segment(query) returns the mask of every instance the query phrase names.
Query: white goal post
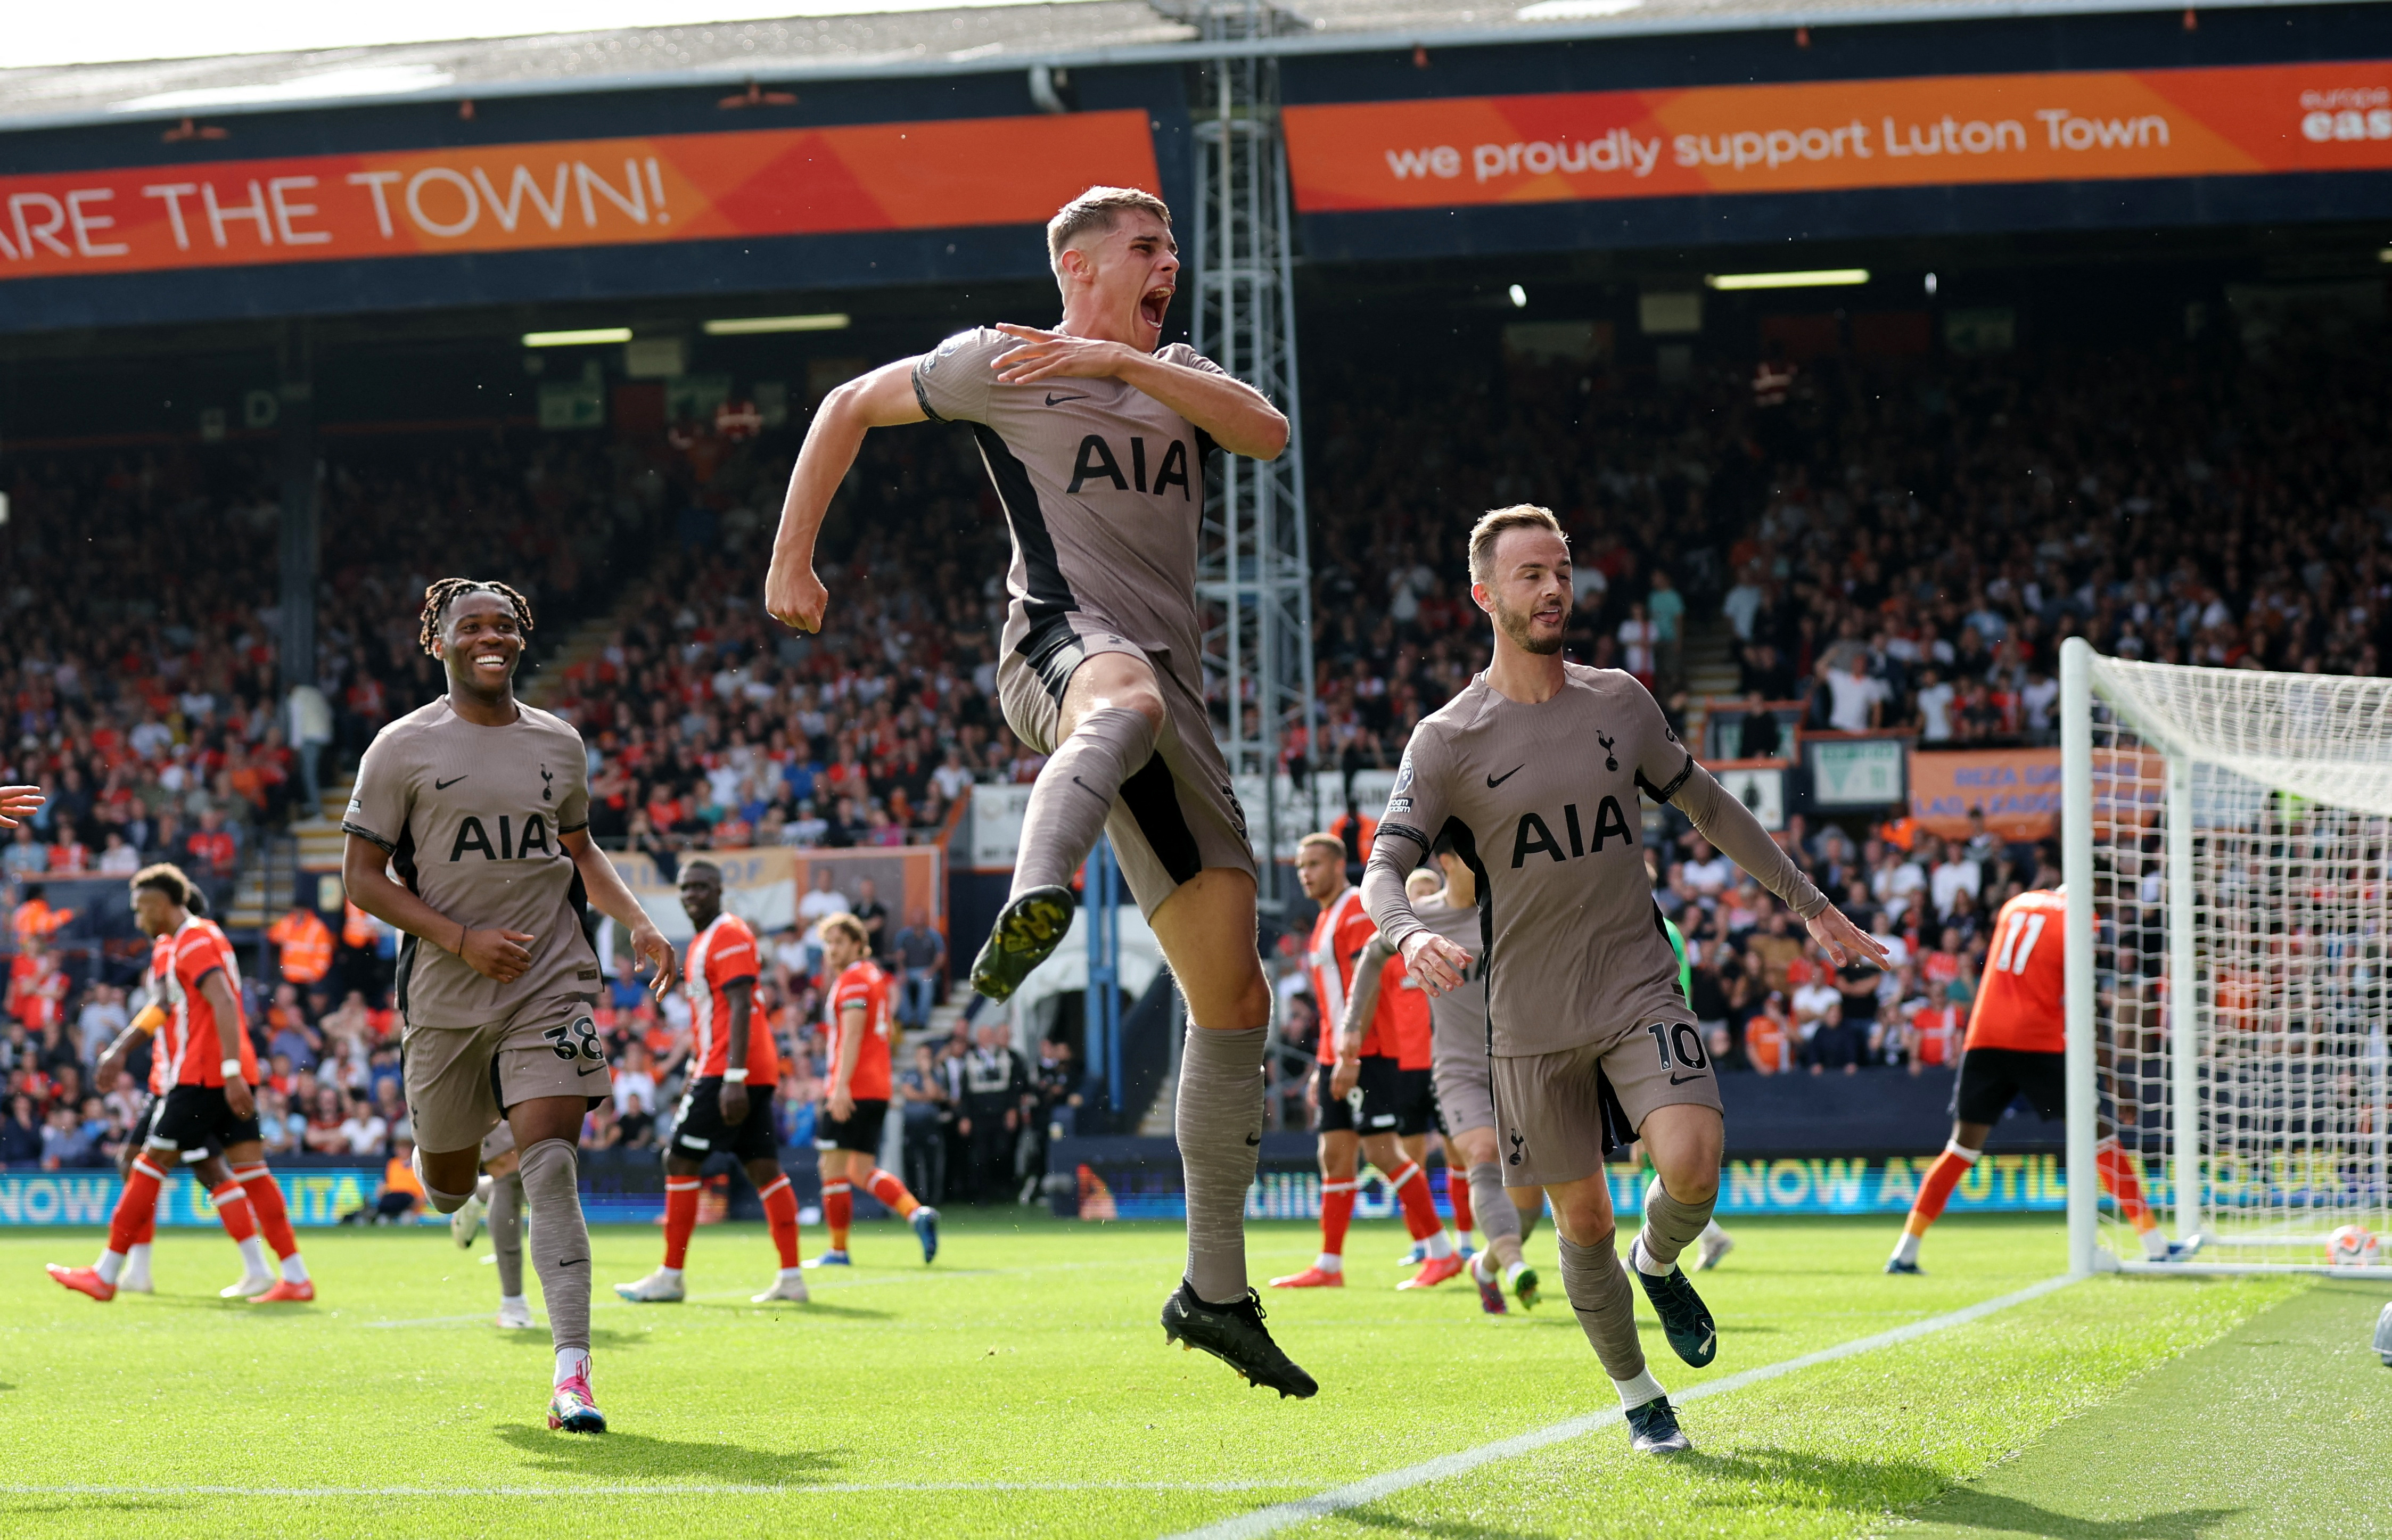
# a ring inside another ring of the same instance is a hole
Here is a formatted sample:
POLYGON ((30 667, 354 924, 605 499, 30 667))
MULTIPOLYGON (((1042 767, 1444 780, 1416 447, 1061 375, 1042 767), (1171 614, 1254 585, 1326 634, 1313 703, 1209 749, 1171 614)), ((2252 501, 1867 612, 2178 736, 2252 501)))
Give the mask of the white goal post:
POLYGON ((2392 926, 2392 679, 2158 665, 2102 656, 2078 637, 2061 643, 2062 849, 2067 898, 2068 1223, 2072 1271, 2287 1271, 2335 1266, 2328 1237, 2354 1224, 2385 1242, 2381 1258, 2347 1249, 2338 1270, 2392 1271, 2386 1030, 2392 926), (2201 1244, 2190 1260, 2156 1261, 2099 1180, 2103 1158, 2136 1179, 2164 1239, 2201 1244))

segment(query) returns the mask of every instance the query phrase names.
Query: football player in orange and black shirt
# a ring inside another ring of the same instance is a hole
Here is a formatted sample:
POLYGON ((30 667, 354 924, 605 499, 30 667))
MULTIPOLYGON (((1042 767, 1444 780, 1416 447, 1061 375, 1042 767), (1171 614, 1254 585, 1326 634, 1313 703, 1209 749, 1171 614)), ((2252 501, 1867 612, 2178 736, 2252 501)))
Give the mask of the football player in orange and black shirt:
POLYGON ((835 914, 823 921, 820 929, 826 973, 834 980, 826 992, 825 1029, 829 1047, 828 1083, 816 1141, 830 1249, 805 1266, 847 1266, 853 1185, 860 1184, 915 1228, 926 1265, 936 1258, 938 1210, 920 1203, 897 1177, 878 1166, 877 1158, 890 1096, 891 977, 871 959, 869 936, 862 922, 851 914, 835 914))
POLYGON ((634 1302, 673 1302, 684 1298, 682 1267, 697 1215, 702 1166, 712 1155, 728 1152, 742 1161, 759 1191, 779 1258, 778 1277, 753 1303, 808 1301, 800 1267, 798 1207, 788 1176, 781 1169, 772 1106, 780 1066, 769 1020, 753 1007, 760 967, 756 938, 747 922, 722 909, 722 878, 717 864, 694 860, 681 867, 680 901, 696 929, 685 961, 684 990, 692 1009, 691 1075, 665 1157, 667 1196, 664 1263, 638 1283, 616 1286, 618 1296, 634 1302))
POLYGON ((93 1268, 48 1267, 60 1285, 102 1301, 112 1299, 132 1248, 153 1233, 155 1210, 164 1181, 186 1150, 222 1151, 232 1180, 216 1191, 220 1208, 237 1204, 251 1211, 255 1228, 243 1235, 239 1213, 227 1213, 226 1226, 242 1245, 251 1275, 224 1292, 265 1302, 312 1301, 313 1285, 297 1248, 279 1188, 266 1166, 252 1086, 257 1079, 255 1055, 243 1027, 237 989, 237 966, 229 942, 216 924, 192 912, 193 887, 177 867, 157 864, 136 874, 132 893, 136 922, 155 940, 153 968, 162 990, 152 1075, 155 1102, 140 1154, 133 1160, 103 1253, 93 1268), (261 1229, 282 1259, 282 1277, 266 1276, 254 1237, 261 1229))
MULTIPOLYGON (((1945 1207, 1952 1190, 1980 1158, 1992 1128, 2018 1097, 2024 1095, 2047 1123, 2066 1118, 2065 970, 2066 901, 2064 888, 2022 892, 2004 904, 1995 919, 1984 971, 1968 1027, 1954 1098, 1955 1127, 1945 1151, 1928 1171, 1886 1273, 1918 1275, 1919 1241, 1945 1207)), ((2095 1165, 2101 1188, 2112 1196, 2124 1218, 2138 1231, 2148 1261, 2185 1261, 2199 1249, 2199 1240, 2170 1242, 2142 1196, 2138 1160, 2124 1152, 2105 1109, 2100 1119, 2095 1165)))

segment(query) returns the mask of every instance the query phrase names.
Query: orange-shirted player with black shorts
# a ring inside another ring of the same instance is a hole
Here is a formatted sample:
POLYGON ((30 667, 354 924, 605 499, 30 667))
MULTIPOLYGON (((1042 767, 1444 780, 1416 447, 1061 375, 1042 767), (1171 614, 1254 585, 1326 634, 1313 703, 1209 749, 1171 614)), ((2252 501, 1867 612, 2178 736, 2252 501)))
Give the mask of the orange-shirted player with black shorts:
POLYGON ((743 1163, 757 1187, 780 1262, 776 1280, 751 1302, 805 1302, 809 1295, 800 1272, 798 1205, 789 1179, 781 1167, 772 1104, 779 1078, 779 1059, 768 1018, 752 1008, 760 965, 755 935, 746 922, 722 909, 722 874, 714 862, 699 860, 682 864, 678 883, 680 900, 695 929, 683 969, 684 990, 693 1014, 690 1078, 666 1153, 665 1255, 658 1270, 636 1283, 617 1286, 618 1295, 631 1302, 678 1302, 685 1297, 682 1268, 697 1216, 702 1167, 714 1154, 732 1154, 743 1163))
MULTIPOLYGON (((2045 1122, 2063 1120, 2068 1104, 2064 1066, 2066 904, 2063 888, 2022 892, 2002 906, 1995 920, 1987 960, 1965 1038, 1953 1106, 1956 1124, 1947 1148, 1928 1172, 1885 1272, 1918 1275, 1919 1240, 1943 1210, 1952 1190, 1982 1156, 1988 1134, 2014 1100, 2024 1094, 2045 1122)), ((2181 1260, 2198 1249, 2198 1242, 2172 1243, 2164 1237, 2142 1196, 2137 1163, 2122 1150, 2109 1117, 2102 1117, 2096 1162, 2100 1184, 2138 1233, 2148 1257, 2154 1261, 2181 1260)))
POLYGON ((145 868, 132 879, 135 919, 153 943, 153 969, 162 991, 153 1055, 152 1088, 157 1094, 140 1151, 132 1162, 102 1255, 92 1268, 47 1267, 56 1282, 103 1301, 112 1299, 132 1248, 154 1233, 156 1206, 165 1180, 188 1150, 205 1158, 221 1149, 234 1190, 218 1187, 217 1203, 245 1207, 282 1260, 281 1278, 261 1277, 263 1256, 236 1227, 238 1215, 227 1213, 226 1225, 242 1246, 252 1276, 225 1293, 263 1302, 310 1302, 315 1295, 278 1186, 266 1167, 252 1087, 258 1079, 254 1051, 245 1030, 236 987, 238 965, 229 941, 216 924, 193 912, 194 889, 180 869, 163 864, 145 868))
POLYGON ((822 1119, 817 1135, 825 1220, 831 1236, 830 1249, 805 1266, 849 1266, 848 1242, 854 1186, 860 1185, 914 1227, 927 1265, 938 1251, 938 1210, 919 1202, 898 1177, 877 1165, 891 1091, 891 977, 871 959, 869 931, 851 914, 833 914, 819 926, 827 973, 833 977, 825 1009, 830 1064, 822 1119))
POLYGON ((1432 1285, 1458 1273, 1462 1265, 1436 1211, 1424 1172, 1401 1145, 1402 1106, 1399 1059, 1377 1008, 1363 1016, 1348 1009, 1359 958, 1377 932, 1358 893, 1346 881, 1345 843, 1326 832, 1306 835, 1298 849, 1297 875, 1306 896, 1320 906, 1306 951, 1321 1021, 1316 1090, 1322 1248, 1310 1268, 1269 1280, 1272 1288, 1343 1287, 1343 1247, 1355 1205, 1359 1154, 1380 1170, 1399 1202, 1411 1238, 1426 1243, 1428 1257, 1420 1275, 1400 1287, 1432 1285))
MULTIPOLYGON (((1476 1224, 1472 1196, 1462 1173, 1467 1168, 1443 1138, 1449 1132, 1437 1097, 1434 1069, 1434 1024, 1430 996, 1410 974, 1403 959, 1374 934, 1355 967, 1355 986, 1347 1008, 1348 1019, 1368 1018, 1379 1042, 1390 1044, 1397 1062, 1398 1133, 1406 1157, 1424 1170, 1431 1136, 1443 1146, 1449 1173, 1448 1191, 1454 1220, 1457 1259, 1465 1263, 1476 1254, 1470 1237, 1476 1224)), ((1401 1260, 1401 1266, 1423 1265, 1428 1261, 1428 1243, 1418 1240, 1401 1260)), ((1410 880, 1424 896, 1440 888, 1435 873, 1421 870, 1410 880)), ((1428 1270, 1401 1288, 1427 1287, 1445 1280, 1442 1269, 1428 1270)))

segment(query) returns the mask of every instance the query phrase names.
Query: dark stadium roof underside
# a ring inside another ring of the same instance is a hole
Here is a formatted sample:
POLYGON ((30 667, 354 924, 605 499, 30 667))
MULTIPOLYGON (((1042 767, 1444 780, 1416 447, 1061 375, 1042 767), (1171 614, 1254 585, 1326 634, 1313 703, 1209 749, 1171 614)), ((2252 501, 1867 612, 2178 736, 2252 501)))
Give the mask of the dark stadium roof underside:
MULTIPOLYGON (((0 70, 0 131, 393 103, 726 84, 984 73, 1025 69, 1193 61, 1234 52, 1294 55, 1632 38, 1756 30, 2040 19, 2183 9, 2182 0, 1644 0, 1616 16, 1523 18, 1543 5, 1454 6, 1425 0, 1298 0, 1284 8, 1308 26, 1244 45, 1205 45, 1172 0, 1085 0, 896 14, 842 16, 392 45, 291 53, 0 70)), ((2313 6, 2313 0, 2235 0, 2203 10, 2313 6)))

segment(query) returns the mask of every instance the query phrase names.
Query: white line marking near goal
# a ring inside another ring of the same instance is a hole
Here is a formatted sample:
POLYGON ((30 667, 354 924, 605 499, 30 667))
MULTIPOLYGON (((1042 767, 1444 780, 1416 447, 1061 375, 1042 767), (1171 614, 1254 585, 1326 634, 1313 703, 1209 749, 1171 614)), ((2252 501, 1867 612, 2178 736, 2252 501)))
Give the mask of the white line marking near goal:
POLYGON ((1103 1492, 1216 1493, 1280 1490, 1306 1483, 1292 1482, 1228 1481, 1214 1482, 953 1482, 812 1483, 630 1483, 460 1486, 392 1485, 379 1486, 294 1486, 65 1484, 0 1484, 0 1495, 179 1496, 266 1496, 293 1498, 417 1497, 632 1497, 731 1495, 793 1496, 883 1493, 960 1494, 1103 1492))
MULTIPOLYGON (((1169 1540, 1254 1540, 1299 1523, 1332 1516, 1435 1481, 1466 1473, 1492 1462, 1512 1459, 1623 1421, 1623 1411, 1615 1407, 1375 1476, 1308 1497, 1259 1509, 1172 1536, 1169 1540)), ((1670 1398, 1678 1405, 1726 1393, 1826 1363, 1861 1354, 1959 1326, 2046 1295, 2074 1280, 2064 1275, 2002 1296, 1823 1350, 1698 1384, 1670 1398)))

